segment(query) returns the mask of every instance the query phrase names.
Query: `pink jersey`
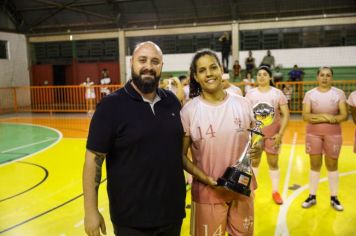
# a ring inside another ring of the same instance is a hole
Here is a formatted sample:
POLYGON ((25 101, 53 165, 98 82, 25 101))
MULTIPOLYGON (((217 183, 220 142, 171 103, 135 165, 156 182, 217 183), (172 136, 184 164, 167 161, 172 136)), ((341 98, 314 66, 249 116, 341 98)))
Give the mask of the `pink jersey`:
MULTIPOLYGON (((303 104, 309 104, 311 107, 311 114, 326 114, 335 115, 339 114, 339 103, 346 100, 345 93, 341 90, 332 86, 329 91, 325 92, 321 92, 316 88, 309 90, 305 95, 303 100, 303 104)), ((307 124, 307 133, 318 135, 341 134, 341 128, 340 124, 321 123, 319 124, 307 124)))
POLYGON ((245 96, 250 102, 252 106, 252 107, 257 104, 261 102, 266 102, 270 104, 274 107, 275 113, 274 119, 273 123, 269 126, 262 129, 263 132, 266 137, 270 137, 277 133, 279 131, 280 127, 280 111, 279 107, 282 105, 287 105, 288 101, 286 97, 281 90, 278 89, 270 86, 270 90, 265 92, 260 91, 258 88, 254 88, 248 91, 248 92, 245 96))
POLYGON ((353 91, 349 96, 347 101, 348 105, 355 107, 356 107, 356 91, 353 91))
MULTIPOLYGON (((187 103, 181 110, 181 117, 185 134, 191 137, 192 141, 191 150, 194 164, 204 171, 208 175, 212 177, 216 180, 223 175, 227 167, 234 165, 241 155, 248 141, 248 129, 253 119, 252 110, 247 100, 241 96, 232 96, 228 95, 222 103, 217 105, 213 105, 206 102, 201 97, 197 97, 187 103)), ((220 203, 236 199, 236 195, 226 190, 215 190, 197 181, 193 181, 192 192, 193 201, 200 203, 220 203)))
POLYGON ((227 89, 224 90, 231 95, 238 95, 242 96, 242 92, 240 88, 234 85, 230 85, 227 89))
MULTIPOLYGON (((349 96, 347 101, 348 105, 353 106, 351 107, 356 107, 356 91, 353 91, 349 96)), ((354 138, 354 153, 356 153, 356 131, 355 129, 354 138)))

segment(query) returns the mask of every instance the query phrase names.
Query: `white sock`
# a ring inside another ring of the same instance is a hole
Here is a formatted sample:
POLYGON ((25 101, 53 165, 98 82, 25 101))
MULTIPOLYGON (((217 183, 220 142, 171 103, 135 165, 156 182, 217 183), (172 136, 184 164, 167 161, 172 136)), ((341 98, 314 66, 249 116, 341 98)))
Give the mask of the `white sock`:
POLYGON ((253 173, 254 171, 255 178, 257 178, 258 174, 258 167, 252 167, 253 173))
POLYGON ((320 173, 319 171, 315 171, 311 170, 310 175, 310 194, 312 195, 316 195, 316 192, 317 190, 320 177, 320 173))
POLYGON ((280 175, 280 171, 278 170, 269 170, 270 178, 271 178, 272 188, 272 192, 278 192, 279 186, 280 175))
POLYGON ((339 175, 338 171, 328 171, 328 176, 330 191, 331 196, 337 196, 338 192, 339 175))

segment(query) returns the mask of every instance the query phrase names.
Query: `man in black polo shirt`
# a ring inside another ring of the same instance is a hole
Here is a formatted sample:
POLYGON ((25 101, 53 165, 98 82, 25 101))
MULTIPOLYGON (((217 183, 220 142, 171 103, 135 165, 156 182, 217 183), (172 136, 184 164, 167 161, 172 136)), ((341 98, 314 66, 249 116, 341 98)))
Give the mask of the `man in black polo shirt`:
POLYGON ((110 214, 116 236, 129 236, 158 235, 167 236, 179 236, 182 222, 185 215, 185 183, 182 162, 182 144, 183 130, 180 119, 180 104, 174 94, 166 90, 158 88, 163 62, 161 49, 153 42, 143 42, 135 48, 131 61, 132 78, 124 87, 105 97, 97 107, 90 125, 83 174, 84 206, 85 212, 85 230, 88 235, 93 236, 100 235, 100 228, 102 233, 106 233, 104 220, 98 209, 98 190, 101 179, 102 165, 106 158, 107 180, 107 188, 110 206, 110 214))

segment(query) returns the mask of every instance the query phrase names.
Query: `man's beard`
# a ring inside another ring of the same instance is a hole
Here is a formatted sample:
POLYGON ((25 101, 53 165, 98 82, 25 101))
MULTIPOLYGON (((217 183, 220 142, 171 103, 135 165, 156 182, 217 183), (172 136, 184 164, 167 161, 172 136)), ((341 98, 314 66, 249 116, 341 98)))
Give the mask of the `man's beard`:
POLYGON ((140 91, 145 94, 154 92, 158 87, 160 78, 160 76, 156 76, 155 70, 154 72, 153 70, 147 71, 142 71, 138 72, 140 73, 139 75, 134 72, 132 68, 131 76, 133 81, 133 82, 135 85, 139 90, 140 91), (154 77, 154 79, 150 78, 145 78, 145 74, 149 74, 149 75, 154 77))

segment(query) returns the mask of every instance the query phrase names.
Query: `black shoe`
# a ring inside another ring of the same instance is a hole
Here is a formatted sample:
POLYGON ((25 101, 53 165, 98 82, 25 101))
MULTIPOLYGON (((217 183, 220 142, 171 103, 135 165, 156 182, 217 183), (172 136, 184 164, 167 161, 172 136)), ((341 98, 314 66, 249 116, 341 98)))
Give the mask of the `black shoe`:
POLYGON ((332 196, 331 199, 331 205, 335 210, 339 211, 343 211, 344 209, 340 202, 336 196, 332 196))
POLYGON ((302 203, 302 207, 305 208, 309 208, 314 205, 316 204, 316 196, 314 195, 309 195, 307 199, 302 203))

